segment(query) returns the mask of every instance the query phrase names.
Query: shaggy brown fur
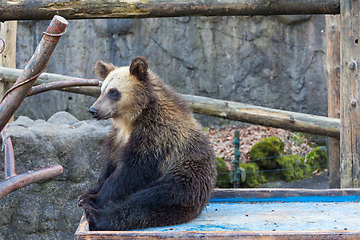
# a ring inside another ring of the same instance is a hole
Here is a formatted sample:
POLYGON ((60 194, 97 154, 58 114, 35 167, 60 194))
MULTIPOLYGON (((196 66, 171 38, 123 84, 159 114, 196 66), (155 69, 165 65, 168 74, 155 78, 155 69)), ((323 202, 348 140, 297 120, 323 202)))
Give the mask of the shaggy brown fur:
POLYGON ((145 59, 141 57, 137 57, 132 61, 130 66, 118 68, 112 65, 98 62, 95 67, 95 72, 104 79, 101 95, 89 110, 94 118, 99 119, 113 118, 113 126, 110 134, 106 142, 106 155, 104 161, 104 166, 97 185, 89 189, 79 197, 79 203, 84 209, 91 230, 125 230, 178 224, 186 222, 199 215, 209 199, 216 180, 216 171, 213 150, 183 99, 163 83, 161 79, 148 70, 148 65, 145 59))

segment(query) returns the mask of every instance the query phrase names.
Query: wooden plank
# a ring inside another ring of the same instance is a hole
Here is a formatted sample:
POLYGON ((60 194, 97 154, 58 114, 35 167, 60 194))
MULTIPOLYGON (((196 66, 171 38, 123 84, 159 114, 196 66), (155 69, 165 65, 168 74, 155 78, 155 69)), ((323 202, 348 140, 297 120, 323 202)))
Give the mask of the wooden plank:
POLYGON ((319 190, 305 189, 216 189, 207 207, 199 217, 188 223, 178 225, 130 231, 88 231, 87 222, 84 215, 75 234, 75 239, 200 239, 292 239, 358 239, 360 235, 360 226, 357 221, 360 196, 360 189, 323 189, 319 190), (299 201, 295 198, 291 201, 287 202, 288 197, 300 196, 304 198, 310 197, 310 201, 299 201), (322 197, 329 197, 333 200, 324 202, 322 197), (259 202, 253 202, 254 198, 263 199, 259 202), (280 201, 276 199, 281 198, 286 201, 280 201))
POLYGON ((240 198, 249 199, 249 201, 254 201, 250 199, 271 199, 277 198, 279 199, 289 197, 326 197, 353 196, 357 197, 360 196, 360 188, 336 189, 306 189, 284 188, 256 188, 252 189, 242 188, 237 189, 215 189, 212 194, 212 199, 227 199, 240 198))
POLYGON ((127 240, 142 239, 153 240, 157 239, 178 240, 192 239, 213 240, 239 239, 254 240, 302 240, 307 239, 312 240, 340 240, 344 239, 349 240, 358 240, 360 235, 360 231, 352 231, 340 230, 338 231, 287 231, 289 232, 281 231, 259 231, 253 232, 249 231, 243 232, 187 232, 159 233, 149 232, 151 233, 143 232, 93 232, 89 232, 86 234, 75 234, 75 240, 99 240, 110 239, 114 240, 116 239, 127 240))
MULTIPOLYGON (((327 76, 328 98, 328 117, 336 118, 340 118, 340 15, 325 15, 326 23, 326 29, 327 49, 326 68, 327 76)), ((329 154, 329 188, 340 188, 340 140, 335 138, 329 138, 328 144, 329 154)))
POLYGON ((169 0, 125 0, 121 1, 105 0, 33 0, 31 1, 0 1, 0 21, 13 20, 49 20, 56 14, 60 15, 67 19, 106 18, 138 18, 161 17, 201 16, 221 16, 256 15, 279 15, 302 14, 339 14, 339 0, 304 0, 300 1, 288 0, 277 1, 241 0, 209 0, 205 1, 169 0))
POLYGON ((89 231, 89 229, 87 221, 84 214, 83 215, 81 219, 78 227, 76 231, 77 234, 81 233, 85 233, 89 231))
POLYGON ((351 0, 341 0, 341 35, 340 39, 341 45, 341 71, 340 82, 341 90, 340 95, 341 123, 340 140, 341 158, 340 162, 341 170, 341 188, 359 187, 360 170, 359 167, 360 145, 360 85, 359 78, 360 38, 360 24, 359 26, 360 18, 360 2, 351 0))

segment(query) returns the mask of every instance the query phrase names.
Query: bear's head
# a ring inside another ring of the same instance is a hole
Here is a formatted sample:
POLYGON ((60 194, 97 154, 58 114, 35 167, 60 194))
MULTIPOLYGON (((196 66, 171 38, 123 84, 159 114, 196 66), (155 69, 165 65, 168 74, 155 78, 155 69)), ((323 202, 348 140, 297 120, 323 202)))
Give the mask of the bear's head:
POLYGON ((116 67, 112 64, 108 64, 100 61, 95 64, 94 70, 97 75, 104 80, 101 89, 101 94, 89 110, 93 118, 98 119, 96 120, 113 118, 115 122, 117 120, 131 122, 140 114, 149 101, 148 79, 149 77, 147 61, 142 57, 135 57, 129 66, 125 67, 116 67))

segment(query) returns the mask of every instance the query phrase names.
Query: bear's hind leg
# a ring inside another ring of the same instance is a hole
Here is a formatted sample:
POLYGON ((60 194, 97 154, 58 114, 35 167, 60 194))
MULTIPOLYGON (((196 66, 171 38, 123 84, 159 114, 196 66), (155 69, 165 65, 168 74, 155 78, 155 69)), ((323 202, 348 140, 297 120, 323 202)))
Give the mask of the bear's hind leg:
POLYGON ((85 211, 91 231, 97 230, 102 231, 110 230, 117 231, 124 230, 141 229, 151 227, 156 227, 172 225, 183 223, 195 218, 199 215, 203 207, 207 203, 197 203, 187 204, 184 202, 179 200, 183 196, 173 195, 174 190, 167 192, 161 186, 142 190, 129 196, 125 201, 115 202, 100 209, 95 209, 90 206, 84 206, 85 211))
POLYGON ((90 206, 84 207, 86 216, 88 220, 90 231, 118 231, 125 230, 142 229, 152 227, 156 227, 180 224, 188 221, 194 218, 199 214, 198 211, 190 207, 176 206, 172 206, 165 209, 160 209, 152 212, 150 209, 145 209, 132 206, 132 207, 124 205, 122 208, 116 209, 95 209, 90 206))

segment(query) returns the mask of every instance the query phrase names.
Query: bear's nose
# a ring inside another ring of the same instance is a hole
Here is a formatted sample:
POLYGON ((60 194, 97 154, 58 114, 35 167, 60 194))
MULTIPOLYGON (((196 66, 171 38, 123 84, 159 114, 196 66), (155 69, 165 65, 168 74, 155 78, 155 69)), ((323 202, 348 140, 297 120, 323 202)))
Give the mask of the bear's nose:
POLYGON ((90 113, 93 118, 97 118, 96 117, 98 113, 98 110, 93 107, 92 106, 89 110, 90 113))

